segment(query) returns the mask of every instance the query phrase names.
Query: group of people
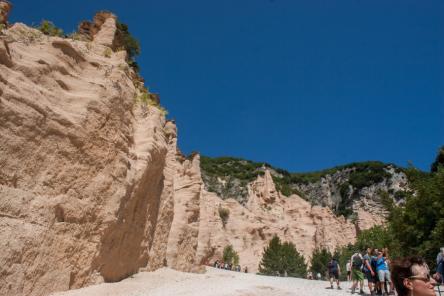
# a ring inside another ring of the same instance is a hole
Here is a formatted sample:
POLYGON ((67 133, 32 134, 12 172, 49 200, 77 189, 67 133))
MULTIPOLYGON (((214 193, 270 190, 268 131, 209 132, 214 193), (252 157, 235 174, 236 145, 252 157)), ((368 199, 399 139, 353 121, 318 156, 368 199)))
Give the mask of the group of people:
MULTIPOLYGON (((368 286, 371 295, 395 295, 395 287, 398 296, 406 296, 435 295, 434 287, 439 284, 443 283, 444 259, 444 246, 437 255, 437 272, 431 277, 429 268, 423 259, 419 257, 410 257, 398 260, 390 261, 387 249, 375 249, 369 248, 362 254, 358 252, 352 255, 346 266, 348 281, 352 280, 351 292, 353 295, 359 286, 359 293, 364 295, 364 279, 368 281, 368 286)), ((328 270, 330 281, 330 288, 333 289, 333 284, 336 280, 337 289, 341 289, 339 280, 340 268, 338 261, 333 257, 328 264, 328 270)))
POLYGON ((368 280, 368 285, 371 295, 382 295, 383 293, 386 295, 394 295, 394 286, 392 280, 391 281, 390 266, 391 262, 388 256, 388 249, 381 249, 383 250, 376 249, 368 248, 364 254, 357 253, 353 254, 350 261, 351 271, 351 275, 353 282, 352 289, 352 293, 354 293, 359 283, 360 293, 363 294, 364 278, 368 280))
MULTIPOLYGON (((242 270, 240 265, 234 265, 231 263, 224 262, 217 260, 216 260, 213 265, 213 267, 217 268, 222 269, 233 271, 241 272, 241 270, 242 270)), ((246 265, 243 272, 248 273, 248 269, 246 265)))

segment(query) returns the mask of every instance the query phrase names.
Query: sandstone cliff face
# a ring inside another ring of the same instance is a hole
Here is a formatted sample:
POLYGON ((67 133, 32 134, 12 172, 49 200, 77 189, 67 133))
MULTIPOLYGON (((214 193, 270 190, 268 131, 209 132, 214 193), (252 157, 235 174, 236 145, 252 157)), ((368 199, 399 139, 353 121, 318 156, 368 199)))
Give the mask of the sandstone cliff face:
POLYGON ((165 128, 165 120, 162 112, 153 106, 144 111, 134 99, 137 91, 131 78, 131 73, 125 61, 125 52, 112 52, 108 58, 104 54, 113 34, 98 34, 100 41, 84 42, 45 36, 38 31, 21 24, 15 24, 0 37, 0 247, 0 295, 46 295, 51 291, 71 289, 98 282, 120 280, 146 266, 157 228, 169 229, 158 216, 165 212, 168 196, 163 194, 165 180, 163 174, 170 140, 165 128))
POLYGON ((326 248, 332 251, 337 247, 354 242, 356 237, 356 229, 353 223, 335 215, 329 208, 312 205, 296 195, 286 197, 277 192, 269 170, 266 170, 264 176, 260 176, 248 186, 249 190, 248 202, 245 207, 233 199, 223 200, 211 192, 203 191, 201 203, 201 217, 199 235, 199 245, 198 254, 202 263, 211 263, 217 259, 221 259, 224 246, 231 244, 240 255, 240 265, 248 267, 249 271, 256 272, 265 246, 268 245, 270 239, 276 234, 283 240, 293 242, 308 261, 315 248, 326 248), (227 208, 230 212, 225 228, 218 214, 219 207, 227 208))
POLYGON ((196 262, 198 239, 201 193, 202 182, 201 180, 199 162, 199 155, 194 155, 189 159, 185 158, 180 152, 177 147, 177 137, 176 126, 171 122, 167 122, 165 129, 168 141, 168 152, 166 158, 166 164, 164 170, 164 186, 161 198, 161 204, 158 219, 158 226, 155 232, 153 246, 150 253, 150 259, 147 269, 151 271, 164 266, 168 266, 178 270, 191 272, 200 270, 199 262, 196 262))

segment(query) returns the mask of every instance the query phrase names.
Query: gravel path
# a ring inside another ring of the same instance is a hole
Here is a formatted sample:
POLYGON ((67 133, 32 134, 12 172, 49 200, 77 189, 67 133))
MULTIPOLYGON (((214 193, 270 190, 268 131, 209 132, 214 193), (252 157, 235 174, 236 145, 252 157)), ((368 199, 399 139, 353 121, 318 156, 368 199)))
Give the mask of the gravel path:
POLYGON ((171 295, 178 296, 226 296, 230 295, 243 296, 266 296, 313 295, 330 296, 351 295, 349 289, 351 283, 342 283, 343 290, 336 290, 324 289, 330 285, 324 281, 318 281, 293 278, 283 278, 263 276, 228 271, 211 268, 207 268, 207 272, 203 274, 193 274, 180 272, 166 268, 152 272, 142 272, 137 274, 132 277, 117 283, 107 283, 75 290, 53 294, 53 296, 146 296, 167 296, 171 295))

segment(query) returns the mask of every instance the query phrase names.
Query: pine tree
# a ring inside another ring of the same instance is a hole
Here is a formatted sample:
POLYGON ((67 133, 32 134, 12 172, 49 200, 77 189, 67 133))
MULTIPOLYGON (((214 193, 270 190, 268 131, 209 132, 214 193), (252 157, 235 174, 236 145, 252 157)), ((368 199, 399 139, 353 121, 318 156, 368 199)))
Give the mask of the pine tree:
POLYGON ((332 255, 327 249, 323 248, 324 249, 315 249, 315 250, 312 255, 311 262, 311 268, 310 268, 314 275, 315 274, 320 273, 321 275, 326 273, 328 263, 332 257, 332 255))
POLYGON ((275 235, 269 243, 269 244, 264 250, 263 256, 259 266, 259 272, 263 274, 270 275, 276 275, 281 269, 281 260, 280 255, 281 243, 279 238, 275 235))
POLYGON ((307 268, 304 257, 297 251, 295 245, 290 242, 284 242, 281 247, 281 268, 280 273, 288 276, 295 277, 300 277, 304 278, 306 276, 307 268))
POLYGON ((264 250, 263 256, 259 268, 260 273, 268 275, 274 275, 298 277, 305 277, 307 269, 304 257, 297 251, 294 244, 290 242, 281 243, 280 239, 275 235, 272 239, 269 244, 264 250))

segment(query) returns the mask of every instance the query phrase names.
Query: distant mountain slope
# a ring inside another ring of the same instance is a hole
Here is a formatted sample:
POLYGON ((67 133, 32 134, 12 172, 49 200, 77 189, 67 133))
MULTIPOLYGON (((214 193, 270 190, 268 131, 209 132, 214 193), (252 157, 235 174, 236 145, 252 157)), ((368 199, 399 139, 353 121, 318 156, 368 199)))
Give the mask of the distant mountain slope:
POLYGON ((371 200, 377 205, 382 205, 387 197, 391 198, 397 202, 401 201, 409 189, 409 181, 403 169, 393 164, 386 164, 378 161, 358 162, 326 169, 321 171, 304 173, 291 173, 285 170, 274 167, 267 163, 255 162, 239 158, 229 157, 222 157, 214 158, 202 156, 201 161, 202 176, 207 190, 216 193, 223 199, 233 198, 245 205, 247 194, 247 184, 252 181, 259 175, 263 175, 266 168, 270 170, 278 191, 285 196, 296 194, 315 205, 329 206, 336 214, 351 218, 357 201, 364 199, 371 200))

